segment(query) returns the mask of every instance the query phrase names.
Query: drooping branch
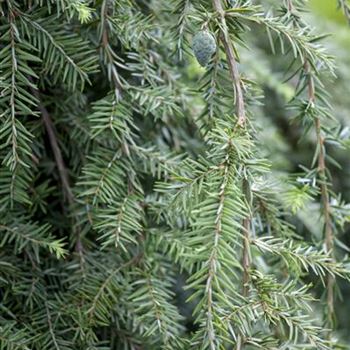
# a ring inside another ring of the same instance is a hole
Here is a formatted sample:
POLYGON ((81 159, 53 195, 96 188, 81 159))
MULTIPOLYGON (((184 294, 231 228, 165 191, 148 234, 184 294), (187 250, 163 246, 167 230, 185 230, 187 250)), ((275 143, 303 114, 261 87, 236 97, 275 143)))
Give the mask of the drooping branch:
MULTIPOLYGON (((234 52, 233 46, 230 39, 225 17, 225 12, 222 5, 221 0, 213 0, 213 5, 220 18, 220 38, 223 44, 225 50, 227 61, 234 90, 235 98, 235 108, 239 126, 243 128, 246 124, 246 115, 242 84, 238 67, 234 52)), ((251 263, 250 260, 250 218, 248 217, 243 220, 243 251, 242 255, 243 275, 242 281, 243 289, 243 296, 247 297, 249 290, 249 278, 250 280, 249 272, 251 263)), ((248 192, 249 185, 246 179, 244 179, 242 186, 247 202, 249 202, 248 197, 249 197, 248 192)), ((238 350, 242 349, 245 340, 238 336, 236 348, 238 350)))
MULTIPOLYGON (((235 58, 233 46, 230 40, 225 17, 225 13, 222 6, 221 0, 213 0, 214 7, 220 17, 221 25, 221 33, 220 37, 224 46, 231 77, 234 86, 235 96, 235 107, 238 120, 238 124, 242 127, 244 127, 246 123, 246 117, 245 104, 243 94, 243 90, 237 63, 235 58)), ((244 268, 243 277, 243 294, 247 295, 247 283, 249 279, 249 270, 250 266, 249 255, 249 230, 250 222, 249 218, 245 218, 243 223, 244 229, 243 259, 243 270, 244 268)), ((247 188, 246 179, 243 182, 243 187, 247 188)))
MULTIPOLYGON (((317 141, 318 157, 318 171, 321 194, 322 211, 324 220, 324 241, 327 253, 331 256, 333 262, 334 260, 333 248, 334 246, 334 235, 332 225, 329 191, 327 183, 326 164, 326 155, 324 141, 324 137, 322 134, 322 128, 320 116, 316 116, 314 122, 317 141)), ((309 108, 313 107, 316 101, 316 93, 315 82, 311 63, 305 54, 299 58, 303 61, 303 73, 305 76, 309 108)), ((328 308, 327 316, 329 328, 332 326, 334 317, 334 294, 335 278, 332 274, 328 273, 327 278, 327 310, 328 308)), ((287 10, 291 13, 295 10, 291 0, 287 0, 287 10)), ((331 337, 331 330, 327 335, 331 337)))
POLYGON ((71 205, 73 202, 73 195, 70 186, 69 181, 68 174, 58 142, 56 136, 53 123, 49 114, 45 106, 41 103, 41 99, 39 93, 36 89, 32 88, 31 87, 31 91, 38 101, 38 105, 42 116, 44 125, 48 135, 51 148, 53 152, 58 171, 61 180, 62 186, 67 202, 71 205))
POLYGON ((206 283, 206 290, 208 295, 207 302, 207 326, 209 330, 208 335, 209 342, 211 349, 216 349, 215 340, 215 334, 213 324, 213 306, 214 302, 213 297, 213 284, 215 280, 215 274, 217 270, 218 262, 218 249, 219 241, 221 237, 222 233, 222 222, 224 210, 226 195, 226 191, 228 183, 229 163, 229 157, 227 156, 223 165, 224 170, 223 173, 223 180, 220 186, 219 197, 219 203, 215 225, 214 246, 208 262, 209 267, 209 271, 208 276, 206 283))
MULTIPOLYGON (((30 89, 32 93, 38 101, 38 106, 42 116, 44 125, 47 133, 52 151, 54 156, 58 171, 61 182, 64 195, 66 200, 70 207, 72 207, 74 203, 74 196, 70 186, 68 173, 62 154, 61 150, 58 143, 55 130, 54 125, 51 118, 49 113, 44 105, 42 104, 40 96, 39 91, 32 87, 30 89)), ((76 245, 76 250, 81 256, 83 249, 79 229, 76 233, 77 238, 76 245)))
MULTIPOLYGON (((329 192, 327 182, 326 167, 324 138, 322 134, 322 129, 320 117, 315 117, 315 127, 317 139, 318 155, 318 173, 320 178, 321 198, 324 221, 324 239, 327 252, 333 255, 334 238, 330 213, 331 211, 329 197, 329 192)), ((328 273, 327 282, 327 294, 328 322, 332 326, 334 314, 334 287, 335 281, 334 276, 328 273)), ((308 80, 308 99, 311 107, 315 102, 315 85, 310 68, 310 64, 306 61, 304 65, 304 70, 308 80)))

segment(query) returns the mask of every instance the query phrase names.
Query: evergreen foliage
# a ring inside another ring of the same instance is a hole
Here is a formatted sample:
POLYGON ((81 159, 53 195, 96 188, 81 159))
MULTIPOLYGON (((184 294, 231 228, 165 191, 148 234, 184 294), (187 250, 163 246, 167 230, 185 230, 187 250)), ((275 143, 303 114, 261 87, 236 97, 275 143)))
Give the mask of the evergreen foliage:
MULTIPOLYGON (((346 291, 350 277, 347 242, 342 237, 350 220, 350 207, 340 185, 333 184, 335 169, 340 168, 337 152, 348 150, 350 144, 344 123, 339 121, 331 106, 332 94, 326 87, 337 71, 335 60, 322 44, 324 37, 309 26, 306 1, 194 0, 1 0, 0 8, 0 349, 67 350, 138 349, 346 349, 346 321, 337 318, 340 290, 346 291), (302 146, 305 152, 290 158, 288 146, 296 153, 302 146), (287 132, 270 133, 284 123, 287 132), (274 118, 278 107, 283 119, 274 118), (204 67, 199 69, 194 54, 204 67), (210 36, 210 42, 203 41, 203 36, 210 36), (289 101, 281 103, 281 94, 289 101)), ((349 17, 349 5, 339 0, 340 9, 349 17)))

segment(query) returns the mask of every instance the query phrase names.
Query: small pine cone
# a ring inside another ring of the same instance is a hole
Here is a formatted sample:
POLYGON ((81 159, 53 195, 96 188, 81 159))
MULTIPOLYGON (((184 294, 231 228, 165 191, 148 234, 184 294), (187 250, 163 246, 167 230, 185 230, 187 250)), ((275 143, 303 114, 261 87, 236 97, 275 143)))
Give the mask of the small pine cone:
POLYGON ((206 31, 200 31, 195 35, 193 39, 193 43, 192 47, 196 58, 199 63, 203 67, 207 65, 210 60, 210 59, 215 52, 216 50, 216 42, 213 35, 210 32, 206 31))

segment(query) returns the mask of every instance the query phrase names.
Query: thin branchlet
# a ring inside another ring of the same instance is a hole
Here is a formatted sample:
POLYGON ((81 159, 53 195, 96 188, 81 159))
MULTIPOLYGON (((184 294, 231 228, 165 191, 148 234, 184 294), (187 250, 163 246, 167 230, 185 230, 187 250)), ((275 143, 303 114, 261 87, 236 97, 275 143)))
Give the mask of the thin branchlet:
MULTIPOLYGON (((315 128, 317 140, 318 158, 318 169, 321 192, 321 198, 324 222, 324 240, 327 253, 329 253, 334 258, 333 248, 334 246, 334 235, 332 225, 331 210, 328 186, 327 182, 328 182, 326 170, 326 163, 324 137, 322 134, 322 126, 320 117, 315 117, 315 128)), ((335 277, 328 273, 327 282, 327 321, 330 328, 332 328, 334 316, 334 295, 335 277)), ((308 80, 308 99, 311 109, 316 101, 315 92, 315 85, 309 63, 306 61, 304 65, 304 70, 308 80)), ((329 332, 329 336, 331 336, 331 332, 329 332)))
POLYGON ((225 202, 225 197, 229 179, 229 169, 230 165, 228 155, 226 158, 222 166, 223 168, 223 180, 220 187, 219 194, 219 204, 216 219, 215 225, 214 240, 213 249, 210 256, 209 261, 209 267, 208 276, 206 284, 207 300, 207 317, 208 337, 211 349, 214 350, 216 349, 216 338, 215 329, 213 325, 213 302, 214 304, 213 295, 213 285, 218 267, 218 258, 219 240, 221 239, 222 231, 222 220, 225 202))
MULTIPOLYGON (((323 213, 324 225, 324 240, 326 251, 332 258, 334 261, 334 234, 332 225, 330 198, 328 186, 328 182, 326 162, 326 153, 321 121, 321 116, 315 116, 314 123, 317 143, 318 161, 317 169, 319 177, 319 184, 321 192, 321 205, 323 213)), ((316 99, 316 88, 314 76, 317 73, 313 71, 309 57, 305 55, 300 58, 303 60, 303 74, 305 75, 308 103, 308 108, 312 109, 317 102, 316 99)), ((334 318, 334 297, 335 277, 331 274, 328 273, 327 280, 327 324, 330 330, 332 330, 334 318)), ((288 10, 290 13, 295 10, 293 6, 292 0, 287 1, 288 10)), ((330 338, 333 332, 329 331, 327 336, 330 338)))
MULTIPOLYGON (((45 106, 42 104, 40 95, 38 90, 32 87, 30 89, 33 94, 37 99, 39 108, 42 116, 44 125, 46 130, 57 167, 59 176, 61 180, 63 191, 65 198, 68 203, 70 208, 72 209, 74 205, 74 196, 70 185, 68 173, 56 135, 55 128, 49 113, 45 106)), ((80 258, 81 266, 83 266, 83 247, 79 228, 75 228, 76 242, 76 250, 80 258)))

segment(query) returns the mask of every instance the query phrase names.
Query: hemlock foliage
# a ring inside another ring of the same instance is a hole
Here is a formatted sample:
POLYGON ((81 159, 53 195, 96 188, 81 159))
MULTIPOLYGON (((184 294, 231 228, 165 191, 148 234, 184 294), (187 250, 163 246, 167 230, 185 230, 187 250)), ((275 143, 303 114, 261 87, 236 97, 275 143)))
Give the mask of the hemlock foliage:
MULTIPOLYGON (((0 164, 0 349, 54 349, 58 350, 99 349, 336 349, 346 345, 346 322, 336 317, 341 289, 346 291, 349 274, 346 245, 341 238, 350 220, 350 208, 332 174, 338 165, 338 153, 349 148, 346 125, 338 120, 331 107, 332 91, 327 88, 337 72, 334 57, 322 45, 323 37, 308 23, 307 4, 302 0, 267 1, 231 0, 118 0, 2 0, 0 4, 0 164), (203 30, 216 42, 216 51, 205 68, 199 68, 191 48, 193 35, 203 30)), ((345 0, 338 3, 347 16, 349 11, 345 0)))

